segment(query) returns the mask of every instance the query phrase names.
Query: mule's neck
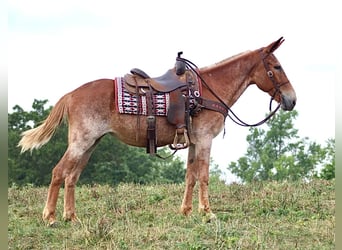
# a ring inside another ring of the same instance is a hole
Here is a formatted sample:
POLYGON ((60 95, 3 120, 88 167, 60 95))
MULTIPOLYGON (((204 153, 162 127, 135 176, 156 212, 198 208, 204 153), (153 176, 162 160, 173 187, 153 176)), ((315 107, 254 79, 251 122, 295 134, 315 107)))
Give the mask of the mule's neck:
MULTIPOLYGON (((233 57, 224 60, 211 66, 205 67, 199 70, 202 77, 211 89, 230 107, 234 104, 243 93, 250 84, 250 76, 256 64, 260 62, 260 57, 257 51, 249 51, 237 55, 233 57)), ((203 97, 213 100, 217 100, 210 92, 205 86, 202 92, 203 97)))

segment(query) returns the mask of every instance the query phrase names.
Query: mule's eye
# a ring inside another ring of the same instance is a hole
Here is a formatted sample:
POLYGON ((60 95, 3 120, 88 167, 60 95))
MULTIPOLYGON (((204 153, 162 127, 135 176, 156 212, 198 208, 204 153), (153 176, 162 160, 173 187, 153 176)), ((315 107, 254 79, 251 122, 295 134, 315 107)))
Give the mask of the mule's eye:
POLYGON ((279 70, 281 69, 281 66, 280 65, 276 65, 275 67, 274 65, 274 69, 279 70))

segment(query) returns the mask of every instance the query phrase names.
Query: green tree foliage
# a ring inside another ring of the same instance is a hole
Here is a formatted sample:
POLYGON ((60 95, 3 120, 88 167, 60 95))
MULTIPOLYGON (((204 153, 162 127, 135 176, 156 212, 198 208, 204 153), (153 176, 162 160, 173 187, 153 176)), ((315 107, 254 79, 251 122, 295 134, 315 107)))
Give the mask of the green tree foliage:
POLYGON ((246 138, 249 145, 246 153, 243 157, 239 158, 237 162, 231 162, 227 168, 234 174, 235 174, 245 182, 269 180, 291 180, 293 181, 305 178, 308 179, 316 175, 317 166, 325 163, 325 169, 331 174, 329 170, 334 168, 335 164, 331 157, 327 157, 328 153, 333 154, 334 148, 332 142, 325 148, 314 142, 310 142, 308 138, 299 138, 298 134, 298 130, 294 128, 293 121, 298 115, 297 111, 288 112, 280 111, 274 118, 267 122, 268 130, 253 127, 249 129, 250 133, 246 138))
MULTIPOLYGON (((145 149, 128 146, 110 135, 105 135, 95 150, 80 178, 79 182, 83 184, 91 184, 95 183, 115 185, 121 182, 146 183, 179 183, 184 181, 185 174, 184 163, 179 157, 173 156, 165 160, 150 156, 145 153, 145 149)), ((56 131, 50 142, 38 150, 34 150, 32 153, 28 152, 20 154, 20 150, 17 146, 20 139, 20 134, 26 130, 38 126, 48 115, 53 107, 45 108, 47 100, 34 100, 32 107, 32 111, 27 112, 17 105, 13 108, 14 112, 8 115, 8 145, 9 185, 15 184, 19 185, 23 185, 28 183, 36 185, 48 185, 51 178, 51 171, 63 155, 67 147, 67 140, 68 128, 66 124, 62 124, 56 131)), ((158 153, 166 155, 171 153, 167 148, 161 148, 158 153)))
POLYGON ((44 109, 44 106, 47 102, 47 100, 40 101, 35 99, 32 106, 33 110, 29 112, 24 111, 21 107, 15 105, 13 114, 8 114, 8 171, 9 183, 15 183, 19 185, 30 183, 36 185, 48 184, 50 180, 52 167, 58 162, 66 149, 67 133, 67 129, 66 125, 61 126, 52 139, 50 143, 40 150, 36 150, 31 155, 30 153, 20 154, 20 150, 17 146, 20 139, 20 134, 24 131, 38 125, 46 118, 52 108, 44 109))
POLYGON ((330 139, 327 141, 327 145, 325 149, 326 157, 325 161, 323 163, 323 167, 321 172, 318 176, 318 177, 323 179, 330 180, 335 178, 335 139, 330 139))

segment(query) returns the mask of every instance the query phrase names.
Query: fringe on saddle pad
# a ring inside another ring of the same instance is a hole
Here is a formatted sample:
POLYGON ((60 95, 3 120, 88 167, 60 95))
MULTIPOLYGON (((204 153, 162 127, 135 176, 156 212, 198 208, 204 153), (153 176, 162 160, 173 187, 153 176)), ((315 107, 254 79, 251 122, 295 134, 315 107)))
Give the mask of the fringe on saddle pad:
MULTIPOLYGON (((147 115, 147 111, 148 109, 147 105, 146 96, 140 96, 138 99, 137 95, 132 95, 124 88, 123 79, 122 77, 118 77, 114 79, 115 91, 115 97, 117 105, 116 107, 119 112, 123 114, 140 115, 147 115)), ((170 98, 168 93, 159 93, 153 95, 154 110, 156 116, 166 116, 169 105, 169 98, 170 98)))

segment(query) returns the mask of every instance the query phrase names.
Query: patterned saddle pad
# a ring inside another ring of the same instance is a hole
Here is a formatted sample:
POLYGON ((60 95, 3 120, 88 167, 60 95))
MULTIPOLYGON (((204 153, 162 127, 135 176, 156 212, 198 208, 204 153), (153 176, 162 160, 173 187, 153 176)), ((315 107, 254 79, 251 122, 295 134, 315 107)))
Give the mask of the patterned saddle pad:
MULTIPOLYGON (((124 79, 122 77, 118 77, 114 79, 115 91, 115 97, 117 105, 117 109, 120 113, 124 114, 139 115, 147 115, 148 108, 147 105, 146 96, 140 96, 139 98, 135 95, 130 94, 125 88, 123 83, 124 79)), ((158 93, 153 95, 155 115, 160 116, 166 116, 169 105, 169 93, 158 93)))

